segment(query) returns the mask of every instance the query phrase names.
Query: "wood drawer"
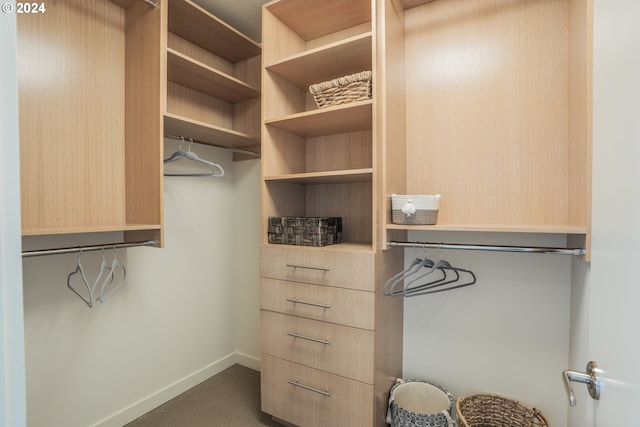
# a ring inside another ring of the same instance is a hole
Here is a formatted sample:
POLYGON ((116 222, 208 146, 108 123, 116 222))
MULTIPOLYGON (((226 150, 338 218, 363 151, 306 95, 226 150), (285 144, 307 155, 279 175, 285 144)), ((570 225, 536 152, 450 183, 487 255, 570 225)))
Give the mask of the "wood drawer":
POLYGON ((261 315, 261 351, 267 354, 370 384, 373 384, 374 375, 373 356, 374 335, 372 331, 355 328, 262 310, 261 315))
POLYGON ((309 427, 347 426, 352 427, 370 427, 374 425, 373 414, 374 395, 373 386, 341 377, 263 354, 261 361, 261 389, 262 411, 295 425, 309 427), (295 386, 292 382, 297 382, 295 386))
POLYGON ((375 293, 362 291, 319 285, 300 283, 266 278, 262 278, 260 290, 261 300, 261 308, 282 313, 370 330, 374 330, 374 311, 375 293))
POLYGON ((315 248, 302 248, 277 245, 263 245, 260 250, 260 266, 261 276, 269 278, 341 287, 371 291, 375 291, 374 268, 374 252, 349 252, 334 250, 327 250, 315 248))

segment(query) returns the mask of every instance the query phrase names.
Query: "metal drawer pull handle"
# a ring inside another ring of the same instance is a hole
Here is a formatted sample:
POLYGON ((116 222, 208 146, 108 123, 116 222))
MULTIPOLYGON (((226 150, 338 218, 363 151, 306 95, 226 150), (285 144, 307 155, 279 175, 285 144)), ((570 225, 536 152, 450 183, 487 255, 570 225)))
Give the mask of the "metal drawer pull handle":
POLYGON ((300 383, 296 380, 288 380, 287 383, 313 392, 321 394, 325 396, 331 396, 330 394, 326 388, 323 390, 311 387, 300 383))
POLYGON ((326 267, 309 266, 305 265, 291 264, 286 264, 287 267, 294 268, 308 269, 313 270, 317 270, 326 272, 330 271, 330 268, 326 267))
POLYGON ((287 335, 296 338, 298 338, 314 342, 320 343, 325 345, 329 345, 332 343, 328 340, 324 339, 319 339, 306 336, 298 334, 297 332, 288 332, 287 335))
POLYGON ((328 304, 310 302, 293 298, 287 298, 286 301, 294 303, 299 304, 307 305, 317 307, 324 308, 328 309, 332 307, 328 304))

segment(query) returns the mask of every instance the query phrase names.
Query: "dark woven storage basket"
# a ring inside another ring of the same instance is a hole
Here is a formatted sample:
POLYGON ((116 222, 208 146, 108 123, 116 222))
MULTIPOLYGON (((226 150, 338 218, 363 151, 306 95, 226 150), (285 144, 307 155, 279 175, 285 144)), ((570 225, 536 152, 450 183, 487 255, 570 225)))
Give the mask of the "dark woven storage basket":
POLYGON ((371 99, 372 95, 372 71, 361 72, 316 84, 310 85, 309 90, 319 108, 321 108, 353 102, 371 99))
POLYGON ((342 217, 268 217, 268 243, 307 246, 326 246, 341 243, 342 225, 342 217))
POLYGON ((549 427, 549 423, 541 412, 535 408, 528 407, 515 400, 502 396, 491 394, 476 394, 459 398, 456 403, 459 426, 464 427, 549 427))

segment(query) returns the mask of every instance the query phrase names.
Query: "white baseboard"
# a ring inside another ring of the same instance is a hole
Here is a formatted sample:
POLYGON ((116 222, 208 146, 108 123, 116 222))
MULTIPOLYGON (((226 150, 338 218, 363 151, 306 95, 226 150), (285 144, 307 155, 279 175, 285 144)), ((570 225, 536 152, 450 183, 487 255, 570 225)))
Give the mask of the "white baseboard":
POLYGON ((201 369, 136 402, 116 413, 96 423, 91 427, 121 427, 163 404, 200 383, 219 373, 237 363, 250 368, 259 370, 259 359, 245 354, 237 353, 232 353, 201 369))
POLYGON ((254 356, 249 355, 244 353, 236 352, 236 363, 251 369, 258 371, 260 371, 260 359, 254 356))

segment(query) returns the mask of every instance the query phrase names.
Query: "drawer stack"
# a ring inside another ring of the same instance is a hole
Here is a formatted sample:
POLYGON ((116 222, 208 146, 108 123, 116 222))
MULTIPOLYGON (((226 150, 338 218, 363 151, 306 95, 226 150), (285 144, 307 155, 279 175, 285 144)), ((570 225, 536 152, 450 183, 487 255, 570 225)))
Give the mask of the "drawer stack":
POLYGON ((278 418, 293 424, 306 427, 321 427, 341 425, 371 427, 374 423, 374 400, 375 272, 375 253, 368 251, 357 252, 328 249, 263 246, 261 250, 261 294, 262 410, 278 418))

